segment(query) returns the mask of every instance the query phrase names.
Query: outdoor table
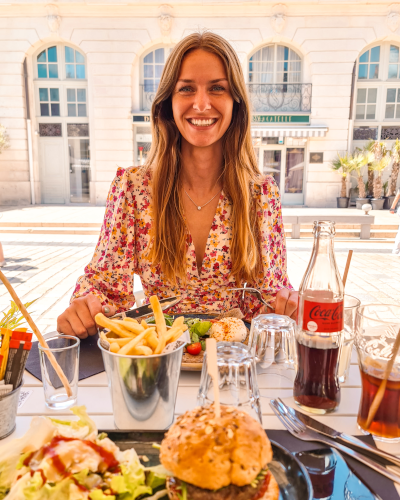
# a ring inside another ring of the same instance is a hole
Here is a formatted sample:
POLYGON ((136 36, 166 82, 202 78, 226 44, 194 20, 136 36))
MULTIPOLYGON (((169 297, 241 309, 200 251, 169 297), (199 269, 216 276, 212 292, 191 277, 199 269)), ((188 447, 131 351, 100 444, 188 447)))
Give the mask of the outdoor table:
MULTIPOLYGON (((361 434, 356 421, 361 391, 361 382, 355 349, 353 349, 350 371, 348 381, 342 386, 340 407, 334 413, 323 415, 312 415, 318 420, 337 430, 348 434, 357 435, 361 434)), ((104 372, 79 382, 78 399, 78 405, 85 405, 90 416, 94 421, 99 429, 115 429, 111 398, 106 373, 104 372)), ((57 411, 48 409, 45 405, 42 383, 27 372, 25 372, 23 389, 31 392, 18 410, 16 431, 2 442, 22 436, 28 429, 33 416, 45 415, 60 418, 73 416, 69 410, 57 411)), ((287 378, 282 377, 275 385, 267 387, 263 375, 259 379, 259 387, 261 395, 261 404, 263 416, 263 425, 265 429, 285 429, 273 412, 269 404, 269 398, 280 397, 290 406, 296 407, 293 397, 292 385, 287 378)), ((200 380, 200 372, 187 372, 181 371, 175 410, 177 416, 197 406, 197 396, 200 380)), ((376 442, 378 447, 396 455, 400 455, 400 444, 387 444, 376 442)), ((400 495, 400 487, 396 487, 400 495)))

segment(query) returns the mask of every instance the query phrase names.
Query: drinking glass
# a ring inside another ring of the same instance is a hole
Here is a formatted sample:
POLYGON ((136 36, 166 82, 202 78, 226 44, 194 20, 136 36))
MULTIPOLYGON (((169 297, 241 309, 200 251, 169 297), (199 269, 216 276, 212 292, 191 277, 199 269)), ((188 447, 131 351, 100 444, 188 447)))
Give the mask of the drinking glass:
POLYGON ((357 422, 363 432, 373 434, 375 439, 386 442, 400 442, 400 352, 396 357, 385 386, 384 381, 384 376, 388 363, 392 356, 393 347, 400 328, 400 306, 380 304, 372 304, 359 307, 356 316, 356 337, 355 342, 361 375, 362 391, 357 422), (382 400, 370 425, 367 427, 369 411, 380 386, 384 390, 382 400))
POLYGON ((361 304, 359 299, 350 295, 344 294, 344 334, 341 352, 339 362, 338 375, 340 383, 345 383, 348 377, 350 366, 352 350, 354 344, 355 334, 355 322, 357 309, 361 304))
MULTIPOLYGON (((241 343, 229 342, 217 342, 218 383, 220 396, 220 403, 224 405, 234 406, 246 412, 262 424, 262 416, 259 392, 255 370, 255 361, 247 346, 241 343)), ((214 403, 213 382, 207 371, 207 351, 205 351, 198 396, 199 405, 206 406, 214 403)))
POLYGON ((52 333, 44 336, 49 348, 44 348, 39 344, 39 351, 42 377, 45 399, 45 403, 48 408, 55 410, 64 410, 74 405, 77 401, 80 339, 76 337, 52 333), (70 385, 73 394, 69 397, 59 377, 48 359, 47 352, 51 352, 63 371, 70 385))
POLYGON ((255 357, 256 363, 259 364, 258 370, 261 374, 263 369, 267 369, 272 363, 281 364, 294 369, 296 360, 295 330, 296 322, 287 316, 272 314, 265 314, 258 316, 252 320, 249 338, 249 347, 251 352, 255 357))

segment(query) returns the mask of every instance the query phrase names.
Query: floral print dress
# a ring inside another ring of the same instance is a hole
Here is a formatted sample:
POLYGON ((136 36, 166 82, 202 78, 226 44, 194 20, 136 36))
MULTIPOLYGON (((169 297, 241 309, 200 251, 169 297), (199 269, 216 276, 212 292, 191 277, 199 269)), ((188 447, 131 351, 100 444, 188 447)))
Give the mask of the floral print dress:
MULTIPOLYGON (((197 268, 195 250, 189 231, 187 238, 187 282, 178 279, 175 285, 169 282, 163 274, 159 265, 153 265, 149 258, 149 248, 152 233, 151 196, 151 174, 145 173, 139 168, 118 169, 108 195, 104 220, 98 242, 91 262, 86 266, 84 275, 79 278, 71 300, 89 293, 96 295, 104 305, 110 304, 117 307, 118 312, 132 308, 135 302, 133 290, 133 274, 139 274, 147 301, 154 294, 161 298, 177 295, 183 298, 174 308, 174 313, 218 313, 240 307, 247 320, 251 320, 263 304, 249 293, 242 301, 242 292, 232 292, 227 289, 236 287, 235 280, 231 272, 232 265, 230 253, 231 229, 231 204, 222 191, 208 238, 200 275, 197 268)), ((260 185, 254 186, 261 228, 263 270, 254 282, 246 285, 261 290, 265 302, 271 302, 279 289, 291 287, 287 274, 285 238, 283 229, 279 191, 272 177, 267 176, 260 185)))

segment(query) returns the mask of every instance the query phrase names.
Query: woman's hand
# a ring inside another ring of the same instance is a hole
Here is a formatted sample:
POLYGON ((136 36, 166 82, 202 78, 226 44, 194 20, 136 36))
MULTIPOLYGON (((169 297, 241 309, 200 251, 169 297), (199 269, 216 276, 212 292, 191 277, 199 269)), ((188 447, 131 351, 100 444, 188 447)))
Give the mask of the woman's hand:
POLYGON ((111 316, 115 314, 115 308, 111 306, 103 306, 98 298, 92 294, 87 294, 85 296, 75 299, 65 311, 57 319, 57 331, 64 334, 76 336, 82 339, 97 333, 97 328, 94 317, 101 312, 106 316, 111 316))
POLYGON ((281 315, 285 315, 290 317, 295 320, 297 316, 298 298, 298 292, 290 289, 283 288, 277 292, 275 299, 271 304, 271 308, 264 307, 260 310, 260 314, 273 313, 281 315), (276 310, 270 309, 272 308, 276 310))

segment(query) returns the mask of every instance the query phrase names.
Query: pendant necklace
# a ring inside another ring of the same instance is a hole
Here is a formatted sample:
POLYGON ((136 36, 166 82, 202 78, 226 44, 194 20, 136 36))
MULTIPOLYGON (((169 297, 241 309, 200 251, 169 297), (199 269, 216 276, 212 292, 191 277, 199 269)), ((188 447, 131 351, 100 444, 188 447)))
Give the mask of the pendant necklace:
POLYGON ((221 190, 208 201, 208 202, 201 206, 197 205, 187 192, 184 188, 184 190, 185 192, 188 197, 197 208, 199 211, 211 202, 214 198, 220 194, 221 190))

